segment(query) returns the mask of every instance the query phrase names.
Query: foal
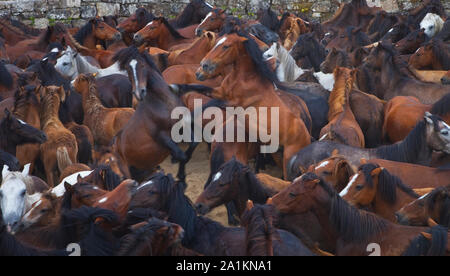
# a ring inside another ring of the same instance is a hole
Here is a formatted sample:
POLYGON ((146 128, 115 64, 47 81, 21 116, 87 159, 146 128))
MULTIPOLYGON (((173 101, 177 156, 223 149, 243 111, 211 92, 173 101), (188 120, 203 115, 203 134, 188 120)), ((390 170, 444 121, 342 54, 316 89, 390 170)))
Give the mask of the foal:
POLYGON ((105 108, 98 97, 97 87, 94 76, 80 75, 73 83, 74 88, 82 95, 83 101, 83 107, 85 116, 84 123, 91 131, 96 144, 101 145, 108 146, 114 137, 125 125, 134 114, 134 109, 130 108, 105 108))
POLYGON ((329 123, 322 129, 320 134, 321 140, 327 139, 328 140, 337 141, 350 146, 364 148, 365 144, 364 135, 350 107, 350 94, 353 87, 353 83, 355 79, 356 71, 341 67, 336 67, 334 71, 335 83, 334 87, 330 95, 329 102, 330 109, 328 115, 329 123))
POLYGON ((46 134, 48 138, 47 142, 41 145, 41 159, 44 165, 47 181, 50 186, 54 186, 59 178, 57 176, 57 169, 60 173, 69 165, 77 162, 78 147, 75 135, 67 129, 64 126, 59 119, 58 114, 60 105, 65 99, 65 92, 63 87, 49 86, 47 87, 40 87, 39 90, 41 106, 40 111, 40 116, 42 129, 46 134), (62 152, 64 154, 58 154, 58 152, 62 152))

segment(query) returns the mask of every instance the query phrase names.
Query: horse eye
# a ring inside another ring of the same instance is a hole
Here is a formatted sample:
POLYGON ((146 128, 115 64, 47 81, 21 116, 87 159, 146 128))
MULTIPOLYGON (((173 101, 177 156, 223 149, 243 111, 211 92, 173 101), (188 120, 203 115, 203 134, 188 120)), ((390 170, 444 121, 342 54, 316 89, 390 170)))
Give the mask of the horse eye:
POLYGON ((22 197, 25 196, 26 192, 27 191, 22 191, 21 195, 22 197))
POLYGON ((43 209, 39 212, 41 213, 45 213, 49 210, 47 209, 43 209))
POLYGON ((442 131, 441 134, 445 136, 446 136, 450 133, 446 130, 444 131, 442 131))
POLYGON ((323 174, 326 175, 332 175, 332 173, 328 171, 324 171, 323 174))
POLYGON ((225 50, 229 48, 229 46, 224 45, 223 48, 225 50))
POLYGON ((297 196, 295 193, 290 192, 289 195, 294 198, 297 196))
POLYGON ((358 190, 359 191, 363 189, 364 185, 360 185, 362 184, 356 186, 356 190, 358 190))
POLYGON ((63 66, 68 66, 70 64, 68 63, 63 63, 63 66))

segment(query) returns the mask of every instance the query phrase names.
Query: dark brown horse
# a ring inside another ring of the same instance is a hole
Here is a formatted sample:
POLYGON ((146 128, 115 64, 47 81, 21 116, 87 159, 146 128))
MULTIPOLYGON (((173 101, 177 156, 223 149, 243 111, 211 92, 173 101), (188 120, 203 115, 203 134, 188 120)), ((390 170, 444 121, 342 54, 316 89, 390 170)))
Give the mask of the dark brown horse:
POLYGON ((105 23, 105 22, 97 18, 95 18, 90 20, 82 27, 80 29, 74 36, 74 37, 79 44, 91 49, 96 49, 96 44, 97 46, 99 40, 102 44, 106 41, 117 41, 122 39, 122 36, 119 31, 105 23))
POLYGON ((450 227, 450 185, 445 187, 439 187, 434 190, 402 208, 395 214, 398 222, 405 225, 424 226, 428 225, 428 222, 430 218, 443 226, 450 227))
POLYGON ((294 181, 294 183, 273 197, 273 203, 278 210, 283 213, 303 213, 311 210, 317 218, 325 233, 334 244, 336 255, 368 255, 373 251, 368 251, 370 243, 377 243, 382 250, 378 253, 385 256, 398 256, 402 254, 408 246, 412 239, 429 228, 402 226, 390 222, 374 214, 358 210, 348 204, 327 184, 315 175, 308 173, 294 181))
POLYGON ((124 40, 128 45, 132 44, 133 40, 133 35, 140 30, 145 27, 148 23, 154 19, 154 15, 142 7, 141 7, 136 10, 134 14, 129 17, 118 24, 117 28, 122 34, 124 40))
POLYGON ((427 38, 423 29, 419 30, 417 30, 407 35, 407 36, 396 43, 395 46, 398 52, 403 55, 409 54, 413 54, 421 45, 421 44, 425 42, 427 38))
POLYGON ((385 100, 389 100, 396 96, 413 96, 417 98, 424 104, 432 104, 436 102, 446 94, 450 93, 450 88, 448 87, 437 84, 425 83, 409 77, 404 71, 406 64, 396 58, 397 52, 394 47, 385 43, 380 43, 372 50, 371 54, 367 57, 365 62, 374 68, 381 70, 381 84, 386 92, 383 94, 385 100))
POLYGON ((418 69, 441 70, 450 70, 450 46, 441 40, 437 39, 433 39, 423 46, 418 49, 415 53, 410 56, 409 63, 414 67, 418 69))

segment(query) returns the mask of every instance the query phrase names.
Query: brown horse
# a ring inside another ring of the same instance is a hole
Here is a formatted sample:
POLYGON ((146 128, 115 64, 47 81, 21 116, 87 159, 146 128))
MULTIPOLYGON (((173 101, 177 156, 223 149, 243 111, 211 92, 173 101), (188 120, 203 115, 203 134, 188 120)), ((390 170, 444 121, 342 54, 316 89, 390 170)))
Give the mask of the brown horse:
POLYGON ((150 12, 148 12, 145 8, 141 7, 136 10, 134 14, 129 17, 118 24, 117 28, 122 34, 124 40, 127 45, 132 44, 133 40, 133 35, 137 32, 143 28, 150 22, 154 19, 154 15, 150 12))
POLYGON ((430 231, 423 232, 411 242, 410 246, 407 249, 401 256, 450 256, 450 233, 447 226, 436 225, 431 227, 430 231))
POLYGON ((426 41, 427 37, 423 29, 419 30, 417 30, 412 32, 402 39, 395 44, 395 47, 400 54, 404 55, 408 54, 412 54, 426 41))
MULTIPOLYGON (((249 201, 247 204, 246 210, 242 217, 243 226, 246 228, 246 234, 247 256, 286 256, 290 255, 313 256, 314 254, 307 248, 292 234, 278 229, 274 226, 277 222, 277 213, 273 205, 253 205, 253 201, 249 201), (282 235, 286 233, 289 235, 282 235)), ((270 200, 266 203, 271 204, 270 200)))
POLYGON ((298 39, 300 35, 310 32, 309 23, 298 17, 292 13, 284 13, 280 21, 279 26, 278 33, 283 46, 288 50, 290 50, 298 39))
POLYGON ((414 67, 418 69, 439 70, 450 70, 450 50, 448 45, 441 40, 437 39, 434 39, 418 49, 415 53, 410 56, 409 63, 414 67))
POLYGON ((407 204, 415 200, 419 197, 412 189, 404 184, 401 179, 393 175, 386 169, 374 164, 369 163, 360 166, 357 173, 351 179, 348 185, 340 194, 348 203, 358 208, 367 208, 380 216, 393 222, 396 222, 395 212, 407 204))
POLYGON ((311 173, 307 173, 294 181, 294 183, 273 197, 273 203, 278 210, 282 213, 303 213, 311 210, 317 218, 324 231, 334 245, 336 255, 368 255, 373 251, 367 251, 370 243, 377 243, 381 248, 380 254, 384 256, 398 256, 402 254, 408 246, 412 239, 428 229, 424 227, 413 227, 397 225, 390 222, 374 214, 358 210, 351 206, 346 202, 327 184, 315 175, 311 173))
POLYGON ((169 66, 180 64, 199 64, 205 55, 215 46, 216 40, 217 35, 212 32, 205 32, 197 39, 186 49, 178 50, 170 52, 168 58, 169 66))
MULTIPOLYGON (((276 76, 273 72, 263 60, 262 53, 255 41, 246 34, 231 33, 223 36, 214 47, 202 61, 201 66, 197 72, 197 79, 202 80, 215 77, 227 64, 233 64, 232 72, 223 80, 221 87, 215 89, 212 93, 213 98, 227 101, 230 106, 239 106, 244 108, 251 107, 279 107, 279 136, 280 144, 284 146, 283 159, 284 157, 284 172, 286 176, 287 161, 297 150, 309 145, 311 141, 311 137, 302 119, 293 112, 290 107, 279 95, 285 93, 274 86, 274 82, 280 84, 276 76), (241 84, 245 82, 245 86, 241 84)), ((266 123, 265 132, 272 128, 271 123, 266 123)), ((254 126, 248 126, 253 128, 259 122, 250 122, 254 126)))
POLYGON ((381 70, 381 84, 385 90, 384 97, 385 100, 389 100, 396 96, 414 96, 420 100, 423 104, 432 104, 436 102, 446 94, 450 93, 450 88, 445 86, 431 83, 425 83, 412 78, 403 72, 406 64, 396 59, 397 53, 394 47, 385 43, 380 43, 372 50, 370 55, 366 59, 366 63, 372 67, 381 70))
POLYGON ((84 123, 91 131, 96 144, 108 146, 114 137, 127 123, 134 114, 134 109, 130 108, 106 108, 102 105, 97 93, 97 88, 95 79, 93 76, 79 75, 73 84, 75 90, 81 94, 83 99, 83 107, 85 115, 84 123))
MULTIPOLYGON (((147 52, 141 53, 137 48, 132 46, 117 53, 115 60, 119 62, 120 66, 123 70, 127 70, 132 84, 134 94, 140 102, 134 115, 118 135, 115 140, 114 149, 117 154, 124 163, 131 169, 139 170, 145 173, 152 172, 170 153, 174 159, 183 163, 190 158, 189 154, 186 155, 171 138, 171 130, 176 121, 171 118, 171 113, 174 108, 184 105, 181 101, 170 89, 150 57, 147 52)), ((179 177, 184 178, 184 169, 181 165, 179 177)), ((189 149, 193 151, 194 147, 189 149)))
POLYGON ((219 87, 223 80, 223 76, 219 75, 213 78, 201 81, 196 78, 196 72, 199 67, 199 64, 183 64, 181 65, 177 65, 171 66, 164 70, 162 74, 165 81, 170 84, 199 84, 211 87, 219 87))
POLYGON ((12 46, 16 44, 21 41, 34 38, 36 36, 30 35, 32 34, 27 34, 18 28, 12 25, 9 19, 5 18, 1 18, 3 19, 0 19, 0 32, 8 45, 12 46))
POLYGON ((79 44, 72 35, 68 34, 64 35, 67 39, 67 43, 73 47, 75 49, 81 54, 87 56, 93 57, 99 64, 101 68, 107 68, 113 65, 112 57, 114 56, 115 52, 107 50, 90 49, 79 44))
POLYGON ((350 96, 355 78, 356 71, 338 66, 334 71, 334 76, 335 82, 334 87, 330 94, 329 103, 330 108, 329 110, 328 117, 329 123, 322 129, 320 134, 321 140, 327 139, 337 141, 351 146, 364 148, 365 144, 364 135, 350 107, 350 96))
POLYGON ((394 98, 386 105, 383 128, 383 136, 385 140, 394 143, 403 140, 420 120, 425 112, 429 112, 441 116, 446 123, 450 124, 450 94, 447 94, 433 105, 426 105, 421 103, 414 97, 406 97, 398 96, 394 98))
POLYGON ((50 43, 55 42, 60 42, 63 38, 66 32, 65 28, 62 24, 58 24, 48 27, 46 31, 42 33, 39 37, 29 39, 18 42, 16 45, 12 46, 7 45, 6 47, 8 55, 12 61, 23 55, 28 53, 35 52, 41 53, 41 59, 50 43))
POLYGON ((105 22, 98 18, 93 18, 87 22, 84 26, 80 28, 74 36, 75 40, 81 45, 88 48, 92 49, 96 49, 96 45, 99 44, 98 41, 102 42, 109 41, 117 41, 122 39, 122 36, 119 31, 105 23, 105 22))
MULTIPOLYGON (((338 193, 342 191, 347 185, 350 179, 350 177, 354 175, 355 170, 345 158, 345 157, 338 155, 338 151, 332 152, 332 156, 322 161, 315 165, 310 166, 310 167, 307 171, 315 174, 325 181, 327 183, 333 187, 338 193)), ((306 169, 302 170, 306 172, 306 169)))
POLYGON ((445 187, 438 187, 431 192, 412 202, 402 208, 395 214, 398 222, 403 225, 424 226, 428 225, 428 222, 430 218, 443 226, 450 227, 450 185, 445 187))
POLYGON ((71 200, 71 208, 78 208, 82 206, 96 207, 113 211, 118 215, 120 220, 125 219, 128 211, 129 204, 138 186, 137 182, 130 180, 124 180, 121 184, 111 191, 102 190, 96 186, 85 182, 79 177, 79 181, 76 185, 64 184, 66 191, 64 200, 71 200))
POLYGON ((197 27, 195 31, 196 36, 200 36, 205 32, 209 31, 213 32, 217 32, 221 31, 223 26, 225 23, 227 16, 227 15, 224 10, 216 8, 213 8, 200 23, 197 27))
POLYGON ((159 17, 154 19, 145 27, 139 31, 134 35, 134 42, 141 44, 146 41, 156 40, 158 47, 164 50, 168 50, 174 46, 181 43, 190 43, 194 40, 187 38, 183 36, 175 29, 174 29, 164 17, 159 17))
POLYGON ((326 48, 329 49, 335 48, 339 50, 342 50, 347 52, 351 52, 357 49, 357 48, 371 44, 369 37, 363 32, 361 28, 358 28, 351 26, 350 27, 340 28, 336 36, 327 44, 326 48))
POLYGON ((40 87, 39 92, 41 105, 40 110, 41 127, 48 137, 48 141, 41 145, 41 159, 43 163, 48 184, 51 186, 57 185, 58 175, 57 171, 61 172, 65 168, 70 164, 77 162, 78 147, 75 136, 67 129, 64 126, 59 119, 58 114, 60 105, 65 99, 65 92, 63 87, 50 86, 48 87, 40 87))

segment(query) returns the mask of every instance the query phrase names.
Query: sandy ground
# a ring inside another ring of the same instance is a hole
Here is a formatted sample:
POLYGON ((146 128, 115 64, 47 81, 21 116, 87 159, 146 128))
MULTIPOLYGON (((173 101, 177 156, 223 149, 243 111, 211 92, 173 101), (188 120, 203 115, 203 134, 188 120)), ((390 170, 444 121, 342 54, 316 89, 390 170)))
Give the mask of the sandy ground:
MULTIPOLYGON (((187 165, 186 171, 187 177, 187 182, 188 186, 186 191, 186 195, 194 202, 198 197, 201 193, 210 173, 209 167, 209 152, 207 144, 203 143, 198 146, 193 155, 190 161, 187 165)), ((225 225, 228 225, 227 221, 228 223, 226 208, 223 206, 219 206, 206 216, 217 221, 225 225)), ((170 155, 161 165, 165 172, 173 174, 175 176, 178 170, 178 164, 172 164, 170 155)), ((184 146, 183 149, 187 149, 184 146)))
MULTIPOLYGON (((206 143, 203 143, 198 146, 186 168, 187 180, 188 188, 187 186, 186 195, 194 202, 202 192, 210 172, 209 157, 210 154, 206 143)), ((221 223, 224 225, 228 226, 228 220, 226 208, 222 205, 213 210, 206 216, 221 223)), ((178 170, 178 164, 171 164, 171 157, 169 156, 161 165, 165 172, 173 174, 175 176, 178 170)), ((276 167, 268 167, 264 173, 267 173, 276 177, 281 177, 281 170, 276 167)), ((187 150, 187 146, 182 146, 183 150, 187 150)), ((253 164, 250 164, 251 167, 253 164)))

